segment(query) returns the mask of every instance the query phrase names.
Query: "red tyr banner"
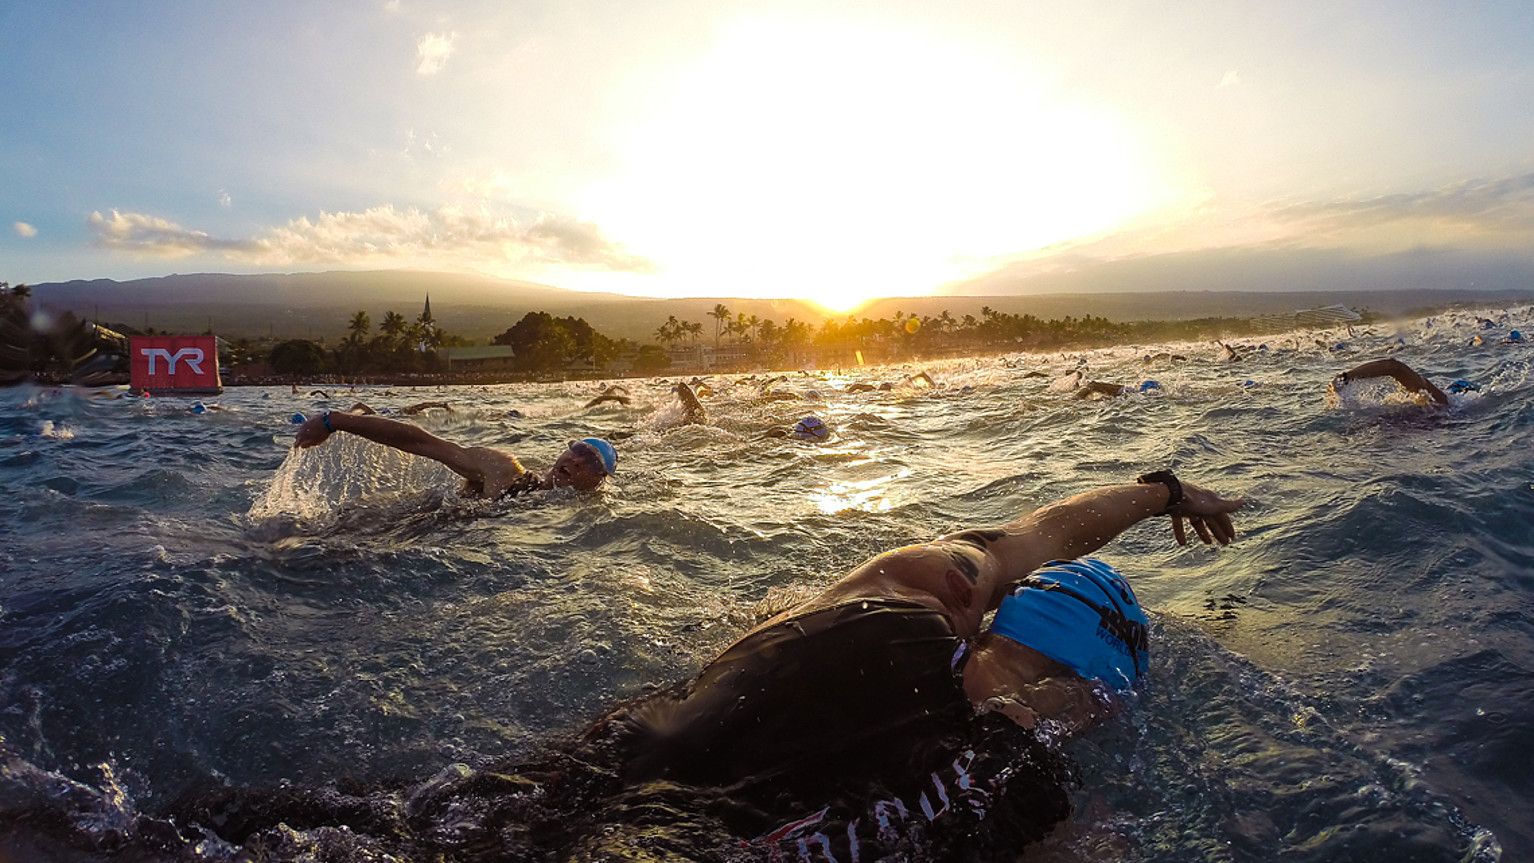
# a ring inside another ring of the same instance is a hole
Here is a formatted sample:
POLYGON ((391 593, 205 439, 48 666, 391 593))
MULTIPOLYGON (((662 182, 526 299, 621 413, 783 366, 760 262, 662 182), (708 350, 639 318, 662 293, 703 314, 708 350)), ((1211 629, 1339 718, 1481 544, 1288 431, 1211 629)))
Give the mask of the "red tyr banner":
POLYGON ((135 389, 147 389, 151 391, 221 392, 222 386, 218 366, 217 337, 205 336, 133 336, 130 340, 131 368, 130 384, 135 389))

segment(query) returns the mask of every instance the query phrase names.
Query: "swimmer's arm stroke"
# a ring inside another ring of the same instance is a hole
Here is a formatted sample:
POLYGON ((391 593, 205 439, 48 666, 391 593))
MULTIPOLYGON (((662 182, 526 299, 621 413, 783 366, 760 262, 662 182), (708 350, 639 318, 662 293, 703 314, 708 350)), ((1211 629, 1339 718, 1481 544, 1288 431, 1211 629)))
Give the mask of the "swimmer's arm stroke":
POLYGON ((999 584, 1008 585, 1022 579, 1048 561, 1074 559, 1093 553, 1142 520, 1163 514, 1171 515, 1174 536, 1179 545, 1187 545, 1186 519, 1204 544, 1229 544, 1236 536, 1230 515, 1245 504, 1241 498, 1223 498, 1213 492, 1187 482, 1181 482, 1184 498, 1176 508, 1167 511, 1171 491, 1160 483, 1119 485, 1095 489, 1042 507, 995 530, 972 532, 985 541, 986 553, 1001 566, 999 584))
POLYGON ((330 412, 328 416, 330 428, 326 429, 324 416, 311 417, 301 425, 295 437, 295 448, 308 448, 323 443, 333 431, 344 431, 392 448, 437 461, 470 481, 483 480, 483 472, 478 462, 469 449, 438 437, 417 426, 372 415, 330 412))
POLYGON ((1344 384, 1353 379, 1363 379, 1379 377, 1390 377, 1408 391, 1425 393, 1440 405, 1449 405, 1449 399, 1445 393, 1405 363, 1395 358, 1385 358, 1364 363, 1338 376, 1339 381, 1344 384))

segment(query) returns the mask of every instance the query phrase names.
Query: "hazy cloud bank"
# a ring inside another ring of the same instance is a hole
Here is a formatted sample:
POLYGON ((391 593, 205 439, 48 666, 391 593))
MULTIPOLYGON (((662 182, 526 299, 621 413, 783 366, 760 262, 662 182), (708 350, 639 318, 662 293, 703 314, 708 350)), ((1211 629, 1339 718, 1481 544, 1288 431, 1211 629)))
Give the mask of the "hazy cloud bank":
POLYGON ((1465 227, 1493 232, 1534 230, 1534 173, 1498 179, 1475 179, 1431 190, 1394 194, 1362 199, 1302 203, 1277 208, 1272 215, 1282 220, 1296 221, 1319 220, 1335 227, 1369 227, 1410 220, 1449 222, 1465 227))
POLYGON ((648 272, 654 268, 648 260, 626 253, 605 238, 596 225, 545 213, 527 221, 484 211, 444 207, 433 212, 385 205, 358 212, 323 212, 314 220, 302 216, 252 239, 221 239, 152 215, 112 210, 109 217, 93 211, 87 222, 99 247, 170 259, 212 252, 245 263, 264 265, 314 263, 351 265, 385 263, 449 263, 469 266, 492 263, 558 264, 626 272, 648 272))

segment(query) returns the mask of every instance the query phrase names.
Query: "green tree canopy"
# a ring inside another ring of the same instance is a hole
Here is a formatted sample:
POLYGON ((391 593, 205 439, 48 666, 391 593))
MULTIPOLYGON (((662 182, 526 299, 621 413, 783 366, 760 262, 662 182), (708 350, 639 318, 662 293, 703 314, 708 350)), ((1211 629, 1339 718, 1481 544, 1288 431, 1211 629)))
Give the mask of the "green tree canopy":
POLYGON ((281 342, 273 348, 268 359, 269 364, 275 373, 304 377, 322 373, 326 370, 327 358, 325 350, 319 344, 307 340, 296 339, 281 342))

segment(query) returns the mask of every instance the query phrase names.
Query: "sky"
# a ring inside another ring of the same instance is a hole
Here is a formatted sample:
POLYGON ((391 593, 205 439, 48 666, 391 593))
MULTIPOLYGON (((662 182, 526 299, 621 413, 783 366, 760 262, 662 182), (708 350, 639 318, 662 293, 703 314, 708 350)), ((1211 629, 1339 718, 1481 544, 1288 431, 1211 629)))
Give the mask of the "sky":
POLYGON ((1534 256, 1534 4, 1186 2, 731 2, 727 0, 626 0, 102 3, 4 0, 0 19, 0 278, 14 283, 210 272, 285 272, 397 268, 473 272, 576 289, 664 296, 803 297, 840 310, 868 297, 952 292, 994 278, 1180 254, 1288 251, 1362 257, 1426 249, 1493 256, 1534 256))

